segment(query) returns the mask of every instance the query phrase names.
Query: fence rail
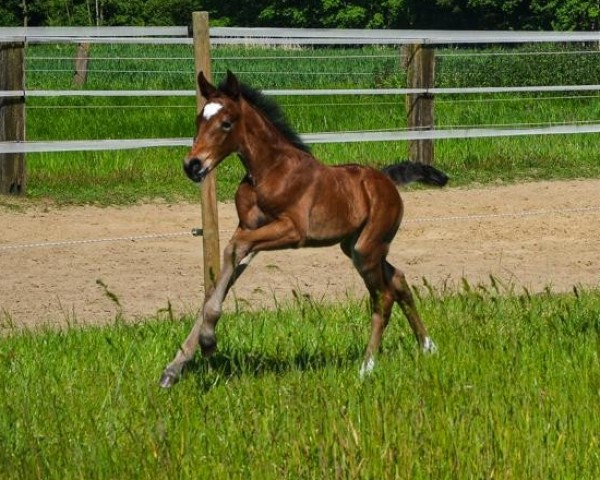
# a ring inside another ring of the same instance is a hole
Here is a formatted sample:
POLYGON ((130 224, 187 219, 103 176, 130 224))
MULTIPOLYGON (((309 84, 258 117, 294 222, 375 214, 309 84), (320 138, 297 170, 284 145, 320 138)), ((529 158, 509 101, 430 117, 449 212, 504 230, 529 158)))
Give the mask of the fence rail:
MULTIPOLYGON (((315 96, 392 95, 407 95, 411 94, 424 95, 444 95, 510 93, 537 93, 570 92, 600 91, 600 84, 594 85, 572 85, 489 87, 460 87, 404 88, 360 89, 268 89, 262 90, 263 94, 271 96, 315 96)), ((0 97, 62 97, 66 96, 77 97, 196 97, 196 90, 15 90, 11 91, 0 91, 0 97)))
MULTIPOLYGON (((600 124, 581 124, 579 125, 555 125, 531 128, 495 128, 401 131, 341 132, 326 132, 301 135, 301 139, 308 144, 371 142, 423 140, 463 139, 499 137, 513 137, 533 135, 555 135, 600 133, 600 124)), ((188 147, 192 145, 192 139, 180 138, 170 139, 142 139, 106 140, 48 141, 22 142, 0 142, 0 151, 10 154, 21 153, 29 153, 119 150, 166 147, 188 147)))
MULTIPOLYGON (((266 45, 294 44, 299 45, 340 45, 344 44, 367 45, 402 45, 413 44, 436 45, 450 44, 531 43, 566 42, 600 42, 600 32, 541 32, 519 31, 446 31, 442 30, 322 29, 215 27, 211 27, 210 32, 211 44, 266 45)), ((95 43, 136 43, 193 44, 188 27, 177 27, 0 27, 0 42, 11 41, 22 41, 30 43, 86 42, 95 43)))

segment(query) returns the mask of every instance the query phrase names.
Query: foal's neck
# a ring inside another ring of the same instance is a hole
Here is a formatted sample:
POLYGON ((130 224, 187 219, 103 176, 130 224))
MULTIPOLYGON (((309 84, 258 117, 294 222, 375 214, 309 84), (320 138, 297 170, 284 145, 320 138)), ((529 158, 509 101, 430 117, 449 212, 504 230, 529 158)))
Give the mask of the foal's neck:
POLYGON ((267 119, 250 105, 243 101, 243 108, 241 136, 239 148, 239 155, 247 171, 255 182, 260 182, 267 173, 283 163, 299 158, 300 151, 267 119))

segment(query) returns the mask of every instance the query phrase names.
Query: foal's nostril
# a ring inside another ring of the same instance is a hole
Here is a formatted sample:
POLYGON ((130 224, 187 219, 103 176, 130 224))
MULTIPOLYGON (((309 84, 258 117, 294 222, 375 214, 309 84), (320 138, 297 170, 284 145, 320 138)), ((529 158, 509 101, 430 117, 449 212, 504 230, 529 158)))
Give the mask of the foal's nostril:
POLYGON ((198 158, 194 158, 189 161, 184 163, 183 167, 186 174, 192 181, 197 182, 201 182, 207 173, 207 169, 203 167, 201 162, 198 158))
POLYGON ((190 176, 194 170, 194 166, 196 166, 195 168, 197 169, 199 164, 200 164, 199 160, 195 158, 194 158, 186 162, 185 160, 183 163, 183 168, 185 172, 188 176, 190 176))

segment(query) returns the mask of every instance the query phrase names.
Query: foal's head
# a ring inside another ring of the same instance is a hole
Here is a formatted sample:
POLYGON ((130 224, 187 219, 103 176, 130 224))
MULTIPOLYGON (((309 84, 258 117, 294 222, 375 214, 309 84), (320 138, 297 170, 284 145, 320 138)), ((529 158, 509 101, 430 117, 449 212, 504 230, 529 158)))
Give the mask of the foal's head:
POLYGON ((237 126, 241 114, 240 101, 240 87, 236 77, 228 71, 226 82, 218 89, 209 82, 201 71, 198 77, 198 83, 201 95, 207 100, 201 113, 196 117, 197 131, 191 150, 184 160, 184 170, 188 177, 195 182, 201 182, 209 172, 215 168, 224 158, 238 149, 237 126))
MULTIPOLYGON (((228 71, 226 79, 216 88, 200 73, 198 77, 198 83, 201 95, 207 100, 202 112, 197 116, 197 132, 192 148, 184 160, 184 169, 188 177, 198 183, 226 157, 231 153, 238 152, 241 156, 240 148, 246 137, 242 124, 246 125, 246 121, 242 121, 242 112, 248 112, 248 107, 258 115, 262 120, 251 127, 256 132, 259 124, 273 131, 293 148, 306 152, 310 152, 309 148, 286 120, 284 113, 277 103, 264 95, 258 90, 239 82, 233 73, 228 71)), ((268 143, 267 137, 258 135, 263 143, 268 143)))

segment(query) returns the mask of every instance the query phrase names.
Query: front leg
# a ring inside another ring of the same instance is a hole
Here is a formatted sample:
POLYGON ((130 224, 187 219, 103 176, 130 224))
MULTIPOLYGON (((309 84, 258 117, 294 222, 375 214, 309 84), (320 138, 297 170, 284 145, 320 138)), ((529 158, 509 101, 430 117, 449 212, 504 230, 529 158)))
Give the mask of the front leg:
POLYGON ((221 314, 222 304, 229 290, 253 256, 261 250, 267 250, 287 248, 298 244, 301 237, 294 224, 290 219, 284 217, 255 230, 238 229, 225 249, 223 259, 223 267, 214 290, 205 303, 203 309, 203 317, 198 331, 200 344, 204 357, 213 354, 216 347, 215 327, 221 314))
POLYGON ((289 248, 298 246, 303 237, 289 218, 281 218, 255 230, 237 229, 224 252, 222 269, 217 279, 215 287, 206 297, 202 311, 199 315, 190 333, 178 351, 174 359, 165 369, 160 380, 160 385, 165 388, 172 386, 178 379, 186 363, 192 359, 199 344, 205 356, 211 355, 216 350, 216 341, 215 328, 221 314, 222 305, 227 293, 254 254, 262 250, 269 250, 289 248))
POLYGON ((215 287, 206 290, 204 303, 196 318, 194 325, 172 361, 165 369, 160 379, 160 385, 164 388, 170 387, 178 380, 184 367, 193 357, 200 344, 204 356, 210 356, 216 350, 216 337, 214 332, 216 324, 221 314, 221 302, 216 302, 212 299, 223 298, 236 279, 244 270, 255 254, 248 254, 238 262, 232 253, 234 244, 235 233, 234 236, 224 251, 223 267, 216 281, 215 287))

